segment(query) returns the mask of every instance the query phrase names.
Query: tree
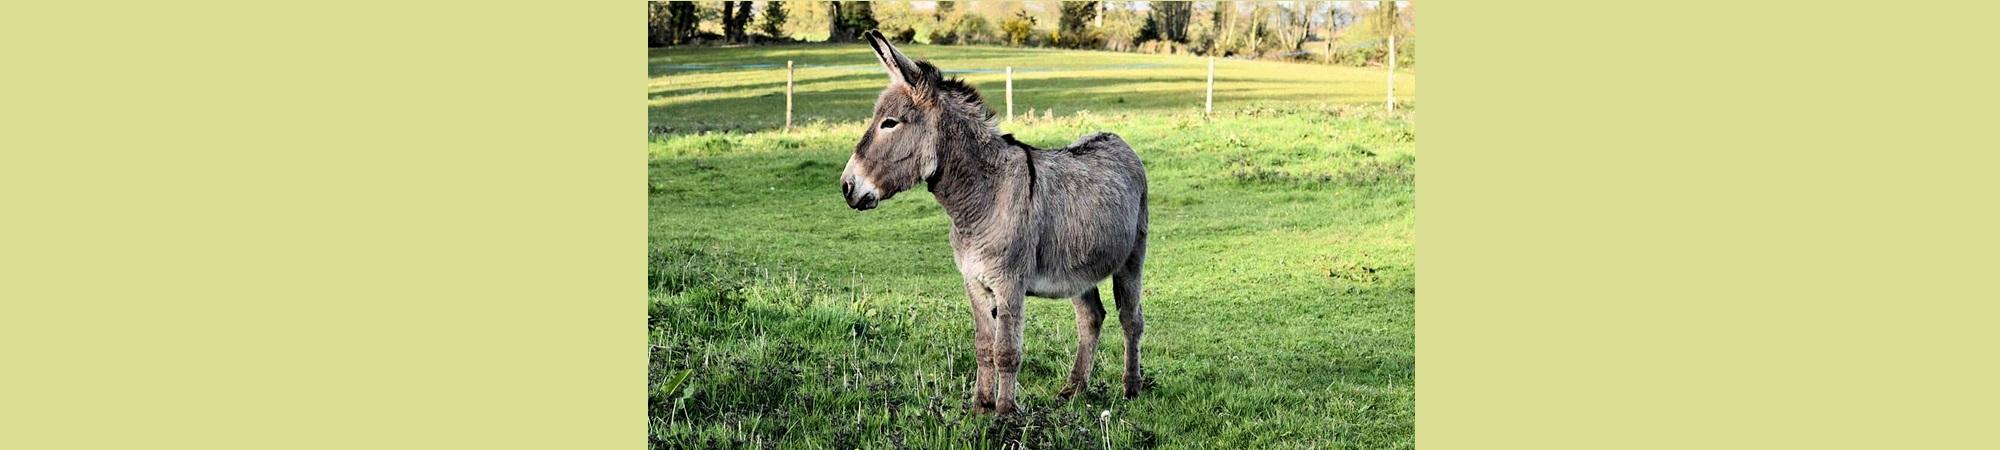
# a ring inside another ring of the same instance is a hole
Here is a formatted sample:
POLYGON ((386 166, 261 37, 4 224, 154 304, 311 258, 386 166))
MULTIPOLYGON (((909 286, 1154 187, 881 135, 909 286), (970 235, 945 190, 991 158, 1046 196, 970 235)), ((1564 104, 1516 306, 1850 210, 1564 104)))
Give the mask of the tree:
POLYGON ((1383 1, 1380 7, 1376 8, 1375 22, 1375 29, 1385 36, 1397 34, 1400 20, 1397 15, 1397 8, 1394 1, 1383 1))
POLYGON ((853 1, 845 2, 834 1, 829 3, 830 24, 828 42, 840 42, 858 39, 863 32, 874 29, 879 25, 874 16, 872 6, 869 2, 857 2, 853 1))
POLYGON ((1091 45, 1094 40, 1090 38, 1090 34, 1086 27, 1088 23, 1095 21, 1098 17, 1100 2, 1091 1, 1087 2, 1062 2, 1060 8, 1059 29, 1057 45, 1073 48, 1079 48, 1091 45))
POLYGON ((648 3, 648 47, 662 47, 668 45, 671 41, 667 25, 668 21, 667 5, 663 2, 654 1, 648 3))
POLYGON ((1098 18, 1105 24, 1097 29, 1104 40, 1104 45, 1106 49, 1117 51, 1130 51, 1135 49, 1136 41, 1139 36, 1139 29, 1143 26, 1144 16, 1137 11, 1127 2, 1107 2, 1105 10, 1098 18))
POLYGON ((731 42, 743 42, 747 37, 745 30, 751 18, 752 1, 724 1, 721 20, 725 38, 731 42))
POLYGON ((934 18, 936 22, 943 23, 955 8, 956 2, 948 1, 940 1, 935 2, 934 13, 934 18))
POLYGON ((1310 38, 1311 26, 1310 22, 1312 6, 1305 2, 1297 2, 1297 3, 1280 8, 1283 26, 1279 30, 1280 37, 1286 45, 1286 51, 1298 51, 1303 49, 1305 41, 1310 38))
POLYGON ((758 29, 765 35, 772 38, 780 38, 784 36, 783 28, 787 17, 784 2, 776 1, 766 1, 761 16, 763 18, 758 29))
POLYGON ((785 4, 786 20, 784 31, 787 35, 800 39, 804 39, 808 36, 824 36, 832 22, 828 17, 830 8, 826 1, 801 1, 797 2, 780 2, 785 4))
POLYGON ((1152 12, 1149 14, 1147 26, 1142 29, 1142 35, 1148 34, 1144 31, 1150 29, 1158 38, 1183 43, 1188 43, 1187 29, 1192 15, 1192 1, 1157 1, 1151 3, 1152 12))
POLYGON ((1212 29, 1219 30, 1219 34, 1215 40, 1215 48, 1211 49, 1211 55, 1216 54, 1228 55, 1235 50, 1237 40, 1235 31, 1240 12, 1236 2, 1217 2, 1212 15, 1212 29))
POLYGON ((849 2, 850 6, 843 10, 843 20, 845 29, 852 33, 847 38, 851 40, 860 38, 862 33, 879 27, 879 23, 874 15, 872 2, 849 2))
POLYGON ((1327 12, 1327 21, 1326 33, 1323 38, 1325 42, 1324 52, 1329 60, 1334 60, 1336 37, 1342 30, 1353 23, 1355 19, 1351 11, 1336 6, 1330 1, 1326 1, 1324 6, 1327 12))
POLYGON ((700 22, 699 11, 695 3, 686 1, 672 1, 670 2, 655 2, 654 5, 663 5, 660 13, 660 24, 656 29, 660 30, 659 39, 662 45, 674 45, 687 43, 696 33, 700 22))
POLYGON ((844 27, 842 12, 842 3, 839 1, 829 1, 828 5, 829 31, 828 42, 839 42, 844 40, 850 33, 844 27))
POLYGON ((1249 42, 1247 53, 1257 55, 1264 51, 1264 46, 1270 34, 1271 11, 1269 5, 1262 3, 1253 3, 1248 24, 1245 30, 1249 42))

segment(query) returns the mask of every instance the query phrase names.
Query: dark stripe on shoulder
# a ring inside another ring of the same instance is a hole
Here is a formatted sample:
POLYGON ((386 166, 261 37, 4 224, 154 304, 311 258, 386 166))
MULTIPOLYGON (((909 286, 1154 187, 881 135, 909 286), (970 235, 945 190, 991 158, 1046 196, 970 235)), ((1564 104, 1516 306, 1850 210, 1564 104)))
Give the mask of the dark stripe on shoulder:
POLYGON ((1012 134, 1008 133, 1001 136, 1004 142, 1011 146, 1017 147, 1023 150, 1025 156, 1030 188, 1029 195, 1032 200, 1035 191, 1036 181, 1036 173, 1034 161, 1034 153, 1039 150, 1032 146, 1016 140, 1012 134))

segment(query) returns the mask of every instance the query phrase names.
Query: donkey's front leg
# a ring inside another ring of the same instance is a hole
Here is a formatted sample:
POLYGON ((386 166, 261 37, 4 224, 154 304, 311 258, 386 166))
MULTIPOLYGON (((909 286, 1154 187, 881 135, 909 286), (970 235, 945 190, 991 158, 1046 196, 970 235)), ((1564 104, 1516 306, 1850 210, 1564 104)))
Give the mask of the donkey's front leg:
POLYGON ((995 356, 993 363, 997 374, 996 410, 1000 415, 1011 414, 1017 410, 1016 397, 1018 386, 1018 374, 1022 361, 1022 347, 1024 299, 1024 287, 1019 277, 1007 277, 992 287, 994 304, 993 317, 996 321, 995 338, 992 344, 995 356))
POLYGON ((995 321, 993 313, 994 304, 991 294, 982 284, 975 280, 967 279, 965 283, 974 325, 974 339, 976 372, 971 409, 978 413, 990 412, 994 407, 994 352, 993 348, 995 321))

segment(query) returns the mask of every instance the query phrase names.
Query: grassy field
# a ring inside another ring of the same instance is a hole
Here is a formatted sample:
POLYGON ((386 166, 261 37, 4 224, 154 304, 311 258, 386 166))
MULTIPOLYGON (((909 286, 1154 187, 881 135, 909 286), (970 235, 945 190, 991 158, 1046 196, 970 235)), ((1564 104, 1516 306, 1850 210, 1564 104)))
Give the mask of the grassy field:
MULTIPOLYGON (((1133 145, 1148 165, 1152 222, 1146 286, 1148 391, 1133 401, 1116 397, 1122 337, 1114 320, 1106 322, 1091 393, 1065 404, 1055 400, 1075 351, 1074 315, 1068 300, 1029 300, 1020 415, 998 419, 967 412, 972 373, 971 324, 945 237, 949 224, 936 202, 919 190, 858 214, 841 202, 836 180, 883 78, 863 48, 815 46, 654 52, 651 115, 657 132, 650 146, 651 436, 654 447, 933 448, 1407 448, 1414 446, 1415 128, 1412 109, 1382 112, 1379 70, 1228 61, 1217 68, 1240 88, 1218 89, 1217 117, 1201 118, 1199 82, 1178 79, 1206 62, 1192 58, 1087 52, 911 46, 906 52, 954 68, 1128 65, 1120 69, 1017 73, 1017 102, 1053 106, 1056 116, 1001 125, 1025 142, 1056 148, 1089 131, 1116 131, 1133 145), (801 112, 816 120, 793 132, 780 132, 783 97, 769 115, 769 69, 712 70, 657 76, 666 66, 749 64, 787 57, 817 66, 801 72, 801 112)), ((993 74, 968 75, 992 100, 1000 98, 993 74)))

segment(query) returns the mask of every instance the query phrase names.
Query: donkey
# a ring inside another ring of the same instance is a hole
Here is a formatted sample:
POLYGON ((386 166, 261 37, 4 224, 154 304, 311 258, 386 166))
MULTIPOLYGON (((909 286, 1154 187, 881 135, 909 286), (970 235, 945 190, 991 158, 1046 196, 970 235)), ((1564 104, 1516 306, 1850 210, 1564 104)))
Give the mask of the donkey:
POLYGON ((1090 134, 1061 149, 1040 150, 997 130, 993 114, 973 87, 958 79, 946 79, 930 62, 909 59, 874 30, 864 34, 890 79, 874 107, 873 117, 841 174, 841 189, 848 205, 859 212, 869 210, 922 180, 951 220, 949 241, 970 302, 977 364, 973 409, 980 412, 1014 413, 1022 357, 1023 297, 1071 298, 1076 312, 1079 347, 1072 371, 1060 395, 1065 400, 1086 389, 1105 312, 1097 284, 1110 277, 1124 337, 1124 397, 1133 398, 1141 392, 1140 343, 1144 322, 1140 302, 1148 220, 1146 176, 1138 155, 1117 134, 1090 134))

